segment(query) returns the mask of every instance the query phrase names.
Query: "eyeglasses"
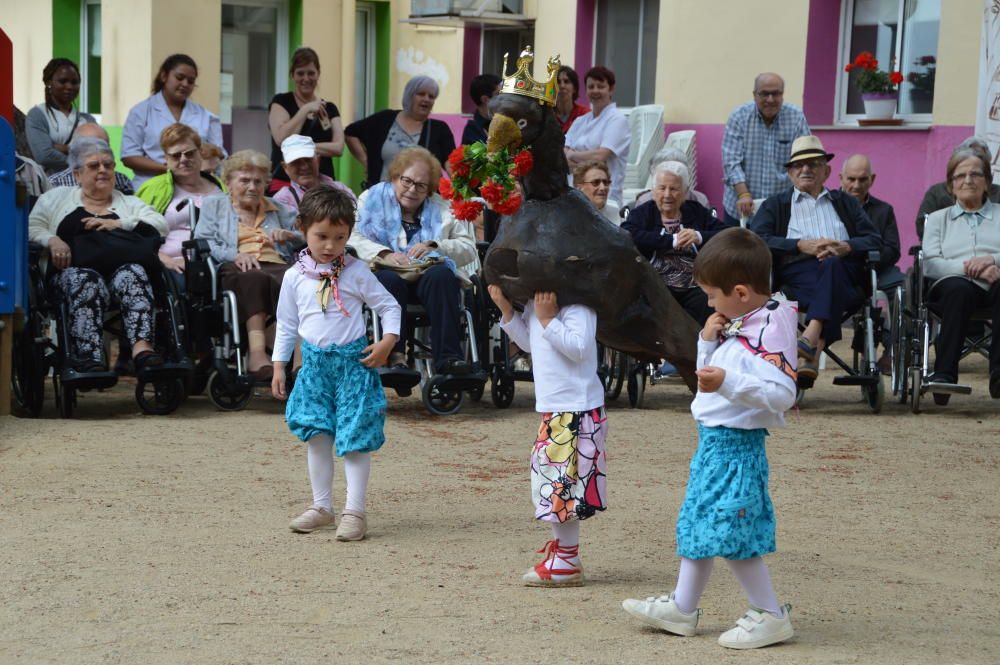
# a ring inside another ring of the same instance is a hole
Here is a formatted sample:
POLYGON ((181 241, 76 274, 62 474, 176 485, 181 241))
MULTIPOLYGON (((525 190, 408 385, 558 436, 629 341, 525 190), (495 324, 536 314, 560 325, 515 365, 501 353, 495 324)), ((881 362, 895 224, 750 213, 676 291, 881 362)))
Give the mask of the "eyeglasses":
POLYGON ((83 165, 84 169, 89 172, 96 172, 102 169, 106 170, 113 171, 115 167, 115 162, 111 160, 105 160, 103 161, 98 161, 88 162, 83 165))
POLYGON ((788 168, 790 170, 799 171, 808 166, 810 170, 818 170, 822 168, 826 165, 826 161, 822 159, 812 159, 792 163, 788 168))
POLYGON ((178 161, 183 158, 184 159, 193 159, 198 152, 199 152, 197 148, 193 148, 185 151, 168 152, 164 154, 168 158, 172 160, 178 161))
POLYGON ((985 174, 978 171, 972 171, 965 173, 957 173, 952 175, 952 182, 961 182, 967 180, 976 181, 985 178, 985 174))
POLYGON ((783 90, 762 90, 758 91, 755 91, 754 95, 762 99, 775 98, 779 98, 783 97, 783 90))
POLYGON ((408 177, 400 175, 398 179, 404 190, 413 188, 416 192, 421 194, 429 191, 429 184, 427 183, 415 181, 408 177))
POLYGON ((582 184, 589 185, 595 187, 606 186, 610 186, 611 182, 609 179, 594 179, 589 181, 582 181, 581 185, 582 184))

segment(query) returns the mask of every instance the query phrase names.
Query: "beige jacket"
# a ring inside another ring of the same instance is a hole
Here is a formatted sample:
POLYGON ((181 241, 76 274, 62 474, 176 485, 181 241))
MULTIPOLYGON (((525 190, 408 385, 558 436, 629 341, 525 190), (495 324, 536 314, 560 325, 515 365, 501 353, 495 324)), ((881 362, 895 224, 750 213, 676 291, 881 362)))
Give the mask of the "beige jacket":
MULTIPOLYGON (((36 202, 29 216, 28 234, 29 240, 47 246, 50 239, 55 236, 59 226, 65 217, 82 205, 81 195, 82 191, 78 185, 74 187, 58 187, 45 192, 36 202)), ((167 233, 167 224, 163 216, 149 205, 137 197, 125 195, 114 189, 112 196, 112 203, 110 211, 115 213, 119 218, 123 229, 132 230, 140 220, 155 228, 164 237, 167 233)))

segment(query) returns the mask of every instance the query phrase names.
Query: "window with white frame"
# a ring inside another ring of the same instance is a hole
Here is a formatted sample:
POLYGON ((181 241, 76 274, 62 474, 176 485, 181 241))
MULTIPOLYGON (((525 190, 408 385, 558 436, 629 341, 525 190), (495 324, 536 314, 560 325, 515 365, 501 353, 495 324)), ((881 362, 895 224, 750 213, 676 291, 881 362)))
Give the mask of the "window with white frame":
POLYGON ((376 8, 372 2, 357 2, 356 7, 354 101, 354 118, 359 119, 367 117, 375 111, 375 84, 376 62, 375 48, 376 44, 376 8))
MULTIPOLYGON (((630 107, 653 102, 655 94, 659 0, 598 0, 596 13, 594 63, 611 69, 615 75, 616 83, 613 99, 619 106, 630 107)), ((579 72, 582 87, 585 72, 579 72)))
POLYGON ((287 3, 283 0, 234 0, 222 3, 220 116, 224 125, 231 123, 233 115, 248 110, 266 112, 271 98, 277 92, 286 90, 288 86, 288 30, 287 3))
POLYGON ((844 66, 854 60, 862 52, 871 52, 878 61, 880 70, 901 72, 904 80, 899 86, 896 116, 914 122, 930 122, 932 108, 942 0, 844 0, 838 86, 837 117, 842 122, 852 122, 864 113, 863 99, 852 80, 857 74, 844 72, 844 66))
POLYGON ((100 114, 101 110, 101 0, 84 0, 81 15, 81 55, 79 62, 82 83, 79 102, 79 109, 93 114, 100 114))

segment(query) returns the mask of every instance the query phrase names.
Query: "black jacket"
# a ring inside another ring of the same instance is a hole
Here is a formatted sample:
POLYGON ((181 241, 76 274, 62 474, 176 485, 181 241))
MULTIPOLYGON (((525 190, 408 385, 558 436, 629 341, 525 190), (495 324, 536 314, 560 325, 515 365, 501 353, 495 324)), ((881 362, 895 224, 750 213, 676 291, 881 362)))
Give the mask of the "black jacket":
MULTIPOLYGON (((390 109, 377 112, 345 127, 345 135, 358 138, 367 150, 367 163, 366 186, 369 187, 380 182, 383 167, 382 154, 382 147, 399 111, 390 109)), ((449 155, 455 148, 454 137, 448 125, 441 120, 429 119, 424 123, 418 143, 432 153, 444 168, 449 155)))
MULTIPOLYGON (((767 242, 775 258, 776 267, 807 257, 797 249, 797 239, 790 239, 786 237, 790 220, 793 187, 765 200, 750 222, 750 228, 767 242)), ((831 201, 848 234, 851 251, 847 258, 861 262, 865 261, 868 250, 882 250, 882 241, 879 232, 855 198, 839 190, 828 190, 831 201)))
MULTIPOLYGON (((673 234, 666 232, 662 224, 660 212, 654 201, 647 201, 631 212, 621 227, 629 232, 639 252, 650 260, 658 249, 673 249, 673 234)), ((686 201, 680 208, 682 227, 695 230, 701 234, 704 245, 717 233, 727 228, 726 224, 712 215, 710 211, 695 201, 686 201)))

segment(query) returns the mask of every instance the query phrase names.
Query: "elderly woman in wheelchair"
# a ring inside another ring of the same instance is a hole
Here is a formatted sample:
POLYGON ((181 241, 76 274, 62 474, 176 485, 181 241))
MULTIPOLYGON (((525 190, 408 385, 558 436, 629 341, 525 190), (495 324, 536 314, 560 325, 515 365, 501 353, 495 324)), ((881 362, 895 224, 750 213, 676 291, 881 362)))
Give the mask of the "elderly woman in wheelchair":
POLYGON ((49 252, 50 286, 64 304, 68 319, 65 324, 72 348, 64 349, 68 366, 81 373, 105 372, 108 368, 103 346, 104 314, 114 299, 119 304, 124 331, 129 343, 138 376, 142 377, 147 369, 163 364, 163 359, 153 347, 154 327, 154 294, 150 279, 159 268, 156 250, 167 230, 164 217, 138 198, 121 194, 114 187, 115 158, 108 143, 98 138, 82 137, 72 141, 67 158, 79 185, 75 187, 61 187, 48 191, 39 198, 30 215, 29 239, 46 247, 49 252))
MULTIPOLYGON (((935 345, 934 373, 927 377, 925 388, 934 393, 936 403, 946 404, 951 392, 968 392, 967 388, 957 386, 958 368, 970 322, 976 315, 994 321, 1000 313, 1000 206, 987 199, 992 181, 991 165, 980 153, 970 149, 955 151, 947 165, 946 186, 957 202, 953 206, 934 212, 927 217, 923 236, 921 272, 931 283, 926 293, 927 307, 939 318, 940 326, 935 345)), ((1000 337, 993 335, 989 347, 990 395, 1000 399, 1000 337)))
MULTIPOLYGON (((430 341, 434 373, 454 375, 468 374, 473 368, 467 361, 461 338, 461 288, 480 267, 472 224, 454 219, 442 197, 436 195, 441 168, 437 159, 423 147, 402 149, 389 165, 389 181, 376 184, 363 193, 358 203, 358 221, 349 242, 360 258, 372 264, 377 278, 396 299, 405 312, 409 302, 419 302, 426 310, 430 328, 430 341)), ((408 333, 406 324, 400 332, 400 339, 389 359, 390 367, 403 367, 407 364, 406 345, 408 333)))

